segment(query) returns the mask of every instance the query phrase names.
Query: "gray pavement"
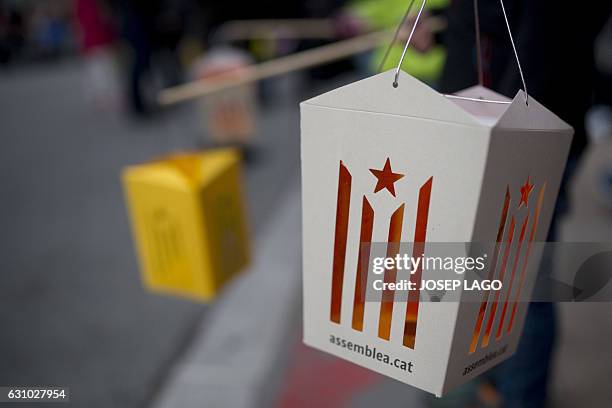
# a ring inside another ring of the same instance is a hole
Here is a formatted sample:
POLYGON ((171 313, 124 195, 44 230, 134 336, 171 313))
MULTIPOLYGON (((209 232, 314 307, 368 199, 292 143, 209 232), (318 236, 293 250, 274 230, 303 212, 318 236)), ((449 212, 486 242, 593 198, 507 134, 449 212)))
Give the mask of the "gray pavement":
POLYGON ((299 339, 299 332, 293 330, 299 320, 301 283, 301 210, 298 184, 279 200, 279 209, 276 216, 260 234, 256 244, 254 264, 247 273, 232 283, 198 330, 190 348, 174 367, 168 381, 162 388, 152 408, 228 407, 237 408, 247 408, 255 406, 270 406, 276 399, 276 393, 281 386, 287 355, 299 339))
MULTIPOLYGON (((205 314, 206 307, 179 299, 147 294, 141 287, 118 175, 123 166, 148 160, 174 150, 195 148, 203 142, 198 114, 192 105, 182 106, 150 121, 129 120, 114 114, 94 111, 83 95, 81 66, 74 60, 43 66, 0 73, 0 182, 2 193, 0 222, 2 226, 0 268, 0 385, 64 385, 72 388, 72 407, 135 407, 147 405, 158 385, 164 381, 171 363, 182 353, 205 314)), ((298 179, 299 159, 297 113, 294 102, 283 106, 272 106, 262 112, 259 133, 253 150, 257 153, 245 171, 251 224, 254 235, 274 215, 279 195, 298 179)))

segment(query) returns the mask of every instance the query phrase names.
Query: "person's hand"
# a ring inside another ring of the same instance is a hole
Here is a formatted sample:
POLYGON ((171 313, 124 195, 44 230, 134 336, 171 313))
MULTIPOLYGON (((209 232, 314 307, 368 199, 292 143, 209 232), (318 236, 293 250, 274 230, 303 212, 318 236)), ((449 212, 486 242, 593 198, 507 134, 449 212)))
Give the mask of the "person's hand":
POLYGON ((367 22, 359 16, 349 11, 344 11, 334 17, 334 28, 337 38, 349 38, 368 32, 370 28, 367 22))
MULTIPOLYGON (((430 23, 430 16, 428 12, 424 11, 415 29, 410 46, 418 52, 424 53, 430 50, 434 44, 434 35, 430 23)), ((402 43, 406 43, 416 19, 416 15, 408 18, 402 28, 398 37, 398 41, 402 43)))

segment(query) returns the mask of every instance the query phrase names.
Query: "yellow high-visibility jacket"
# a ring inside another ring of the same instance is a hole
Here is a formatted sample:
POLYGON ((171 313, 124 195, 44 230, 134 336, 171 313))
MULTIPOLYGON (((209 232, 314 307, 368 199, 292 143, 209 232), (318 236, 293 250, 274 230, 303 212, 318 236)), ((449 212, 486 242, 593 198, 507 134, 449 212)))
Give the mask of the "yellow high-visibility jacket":
MULTIPOLYGON (((400 22, 411 0, 356 0, 349 5, 351 11, 368 22, 373 30, 397 27, 400 22)), ((442 71, 446 57, 446 51, 442 45, 435 45, 432 49, 425 53, 409 49, 401 68, 420 80, 431 83, 438 79, 442 71)), ((396 67, 403 50, 403 44, 395 44, 392 48, 383 69, 385 71, 396 67)), ((387 48, 388 43, 373 52, 370 68, 376 72, 387 48)), ((426 6, 427 10, 440 10, 448 7, 450 0, 429 0, 426 6)), ((422 2, 415 0, 411 13, 417 13, 422 2)))

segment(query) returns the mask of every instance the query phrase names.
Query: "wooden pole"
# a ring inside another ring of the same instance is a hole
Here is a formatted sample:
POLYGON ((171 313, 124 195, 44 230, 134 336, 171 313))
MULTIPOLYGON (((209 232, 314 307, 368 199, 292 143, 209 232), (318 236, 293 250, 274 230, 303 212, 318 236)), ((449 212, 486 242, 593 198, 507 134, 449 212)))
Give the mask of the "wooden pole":
POLYGON ((334 21, 331 19, 289 19, 285 20, 233 20, 225 23, 212 35, 212 42, 215 43, 219 42, 226 43, 234 41, 260 39, 272 40, 281 38, 284 39, 334 39, 336 35, 334 27, 334 21))
POLYGON ((337 42, 258 64, 247 66, 240 69, 240 75, 225 76, 222 74, 217 77, 212 77, 208 79, 199 80, 163 90, 158 97, 159 103, 164 106, 176 104, 230 88, 239 86, 283 74, 331 62, 376 48, 383 42, 390 39, 394 35, 392 31, 384 30, 337 42))
MULTIPOLYGON (((158 102, 163 106, 171 105, 194 99, 231 88, 283 74, 320 65, 339 60, 357 54, 371 50, 392 39, 394 34, 394 30, 383 30, 332 43, 328 45, 296 53, 261 63, 240 68, 240 75, 221 75, 184 84, 161 91, 158 97, 158 102)), ((429 29, 433 32, 437 32, 446 28, 446 20, 432 17, 428 19, 429 29)))

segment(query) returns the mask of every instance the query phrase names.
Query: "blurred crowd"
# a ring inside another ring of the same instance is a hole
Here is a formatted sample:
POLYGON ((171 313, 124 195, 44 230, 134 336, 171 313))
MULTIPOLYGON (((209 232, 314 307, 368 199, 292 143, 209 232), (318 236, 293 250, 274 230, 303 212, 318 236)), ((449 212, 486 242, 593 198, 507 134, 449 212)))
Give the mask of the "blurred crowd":
MULTIPOLYGON (((86 80, 96 99, 96 104, 104 106, 122 104, 135 114, 148 114, 155 110, 154 95, 162 88, 178 84, 194 77, 190 69, 206 50, 221 46, 232 46, 243 50, 257 62, 378 29, 390 28, 397 25, 405 11, 406 2, 402 0, 336 0, 284 1, 266 0, 258 2, 239 1, 227 2, 197 0, 0 0, 0 64, 7 66, 58 58, 79 53, 83 56, 88 74, 86 80), (280 32, 277 38, 259 38, 232 40, 224 37, 223 25, 229 21, 254 19, 314 19, 327 20, 333 31, 327 38, 310 38, 306 35, 296 38, 285 38, 280 32)), ((434 39, 426 30, 418 29, 414 39, 416 53, 410 55, 412 74, 430 83, 435 81, 442 69, 444 54, 440 45, 432 47, 434 39)), ((368 58, 346 60, 309 71, 312 77, 325 79, 337 73, 358 67, 371 72, 384 51, 382 47, 367 63, 368 58)), ((431 0, 428 5, 429 15, 436 16, 447 7, 449 0, 431 0)), ((401 47, 396 47, 390 55, 386 68, 390 67, 401 52, 401 47)))
MULTIPOLYGON (((191 70, 196 60, 212 48, 229 45, 240 48, 257 62, 370 31, 396 27, 410 2, 403 0, 329 0, 287 1, 265 0, 254 2, 240 0, 229 2, 202 0, 0 0, 0 64, 7 66, 80 53, 85 59, 88 73, 87 82, 93 90, 97 104, 108 105, 123 103, 132 113, 145 114, 155 110, 154 95, 162 88, 178 84, 193 77, 191 70), (328 19, 333 31, 328 38, 284 38, 281 33, 278 38, 229 40, 222 35, 224 23, 234 20, 270 19, 298 19, 328 19)), ((462 64, 466 55, 474 55, 473 10, 472 1, 428 0, 422 24, 415 31, 404 69, 414 76, 446 92, 454 92, 460 87, 477 80, 473 64, 462 64)), ((527 69, 552 64, 540 61, 545 57, 555 63, 561 53, 571 63, 585 58, 583 54, 592 52, 593 44, 578 44, 579 39, 592 41, 606 18, 605 5, 593 7, 586 17, 598 19, 588 30, 582 30, 567 38, 573 51, 567 55, 563 41, 553 39, 560 31, 551 25, 543 24, 538 28, 528 28, 534 15, 551 15, 551 21, 560 21, 572 16, 563 14, 565 9, 572 11, 574 7, 556 7, 553 3, 545 2, 537 6, 524 6, 525 1, 507 1, 510 20, 525 46, 535 34, 541 42, 537 52, 534 46, 521 54, 532 53, 523 58, 540 59, 529 65, 527 69)), ((496 1, 481 2, 483 43, 481 49, 486 65, 483 79, 489 87, 501 81, 501 77, 514 68, 506 56, 509 45, 496 1)), ((326 78, 340 71, 357 68, 364 73, 376 72, 386 50, 382 47, 368 55, 310 70, 311 76, 326 78)), ((602 34, 596 54, 601 61, 595 71, 599 77, 609 77, 609 24, 602 34)), ((403 48, 399 43, 389 51, 382 69, 389 69, 396 63, 403 48)), ((411 15, 400 35, 400 41, 406 37, 414 19, 411 15)), ((609 81, 600 81, 597 88, 609 92, 609 81)), ((513 76, 502 85, 509 89, 517 84, 513 76)), ((541 78, 531 74, 530 81, 537 86, 541 78)), ((576 75, 588 78, 591 73, 583 70, 576 75)), ((417 1, 412 14, 417 10, 417 1)))
POLYGON ((71 4, 70 0, 44 1, 13 1, 1 0, 0 5, 0 64, 7 64, 19 61, 54 57, 69 51, 74 45, 74 39, 71 28, 71 4))
POLYGON ((112 72, 118 68, 123 73, 121 86, 127 89, 128 107, 135 113, 147 113, 152 109, 149 95, 156 89, 177 84, 185 79, 185 67, 210 44, 213 32, 223 23, 229 20, 263 18, 293 18, 309 16, 327 16, 340 6, 336 0, 303 1, 223 2, 199 0, 0 0, 0 65, 7 66, 57 58, 81 53, 87 62, 90 82, 102 103, 111 103, 108 89, 116 89, 112 72), (100 94, 103 89, 107 90, 106 95, 100 94))

